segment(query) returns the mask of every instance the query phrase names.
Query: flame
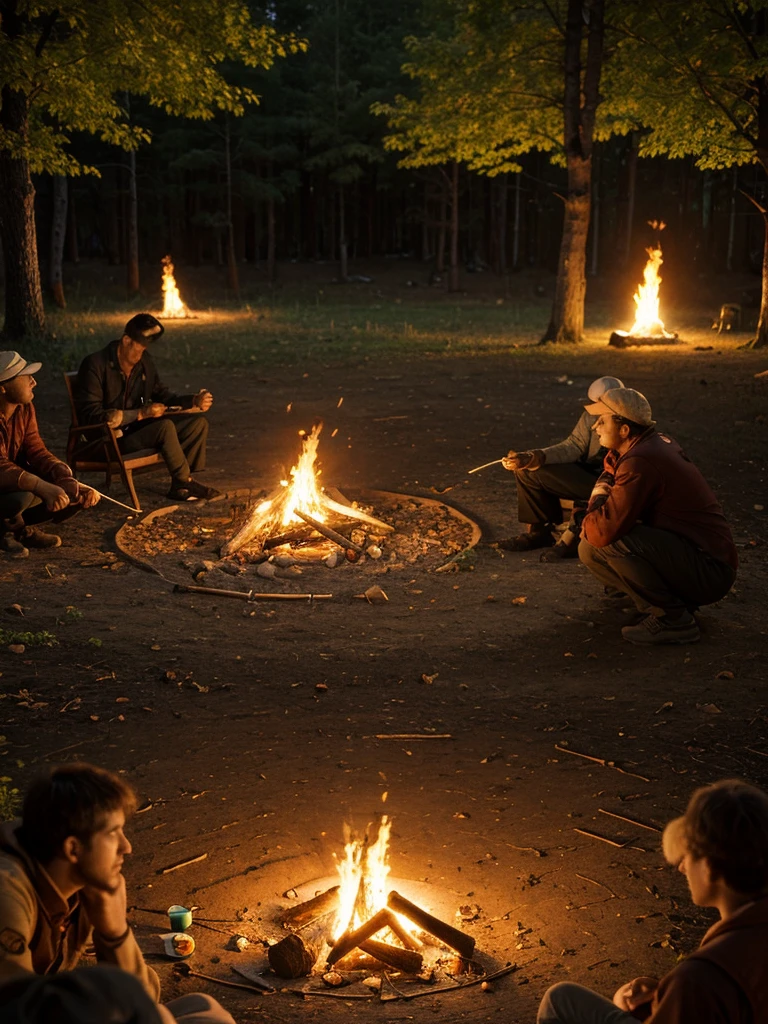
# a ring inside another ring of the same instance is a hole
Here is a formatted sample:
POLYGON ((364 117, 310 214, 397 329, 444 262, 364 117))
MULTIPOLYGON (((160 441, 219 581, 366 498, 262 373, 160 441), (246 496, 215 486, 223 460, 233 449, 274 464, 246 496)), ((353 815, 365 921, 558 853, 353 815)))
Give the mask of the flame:
POLYGON ((340 881, 339 900, 339 909, 334 936, 335 941, 348 928, 357 928, 386 905, 388 891, 386 884, 389 873, 389 839, 391 828, 391 821, 387 816, 383 816, 374 841, 369 841, 368 833, 361 839, 354 837, 345 825, 346 839, 343 856, 337 859, 337 867, 340 881))
POLYGON ((162 287, 164 299, 164 304, 161 316, 165 318, 185 318, 189 316, 188 308, 181 299, 179 291, 174 278, 174 268, 171 258, 168 254, 162 259, 163 273, 162 287))
POLYGON ((663 261, 661 247, 658 245, 646 250, 649 257, 643 272, 644 283, 639 285, 634 297, 636 308, 635 320, 629 334, 634 337, 660 337, 671 338, 675 336, 666 331, 665 327, 659 316, 659 291, 661 280, 659 269, 663 261))
POLYGON ((326 518, 314 468, 322 423, 313 426, 310 435, 304 438, 301 452, 297 464, 289 471, 293 482, 281 481, 288 490, 281 521, 283 527, 302 522, 294 513, 296 508, 322 522, 326 518))

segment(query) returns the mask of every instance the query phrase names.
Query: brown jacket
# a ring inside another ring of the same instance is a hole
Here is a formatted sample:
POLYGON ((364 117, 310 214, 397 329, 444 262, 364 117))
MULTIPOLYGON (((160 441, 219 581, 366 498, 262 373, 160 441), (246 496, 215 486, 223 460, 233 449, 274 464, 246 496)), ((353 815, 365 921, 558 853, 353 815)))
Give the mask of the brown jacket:
POLYGON ((701 473, 674 440, 650 428, 637 438, 627 452, 620 454, 614 450, 609 451, 604 460, 605 473, 616 477, 605 502, 591 501, 583 521, 583 535, 590 544, 600 549, 622 538, 638 522, 683 536, 708 554, 736 569, 737 555, 730 530, 718 501, 701 473))
POLYGON ((651 1016, 646 1024, 768 1024, 768 896, 744 907, 733 916, 712 926, 705 935, 699 948, 662 979, 654 997, 651 1016))
POLYGON ((33 972, 40 975, 74 968, 87 945, 93 941, 98 962, 115 965, 138 978, 154 1001, 159 998, 160 986, 157 976, 145 963, 131 929, 117 941, 108 941, 94 932, 77 894, 66 901, 42 865, 31 857, 21 846, 16 831, 19 825, 17 821, 0 824, 0 984, 24 972, 33 972))
POLYGON ((23 490, 19 483, 24 471, 29 471, 50 482, 56 483, 60 480, 72 476, 70 468, 47 449, 39 433, 36 415, 33 404, 17 406, 9 420, 0 413, 0 492, 10 492, 23 490))

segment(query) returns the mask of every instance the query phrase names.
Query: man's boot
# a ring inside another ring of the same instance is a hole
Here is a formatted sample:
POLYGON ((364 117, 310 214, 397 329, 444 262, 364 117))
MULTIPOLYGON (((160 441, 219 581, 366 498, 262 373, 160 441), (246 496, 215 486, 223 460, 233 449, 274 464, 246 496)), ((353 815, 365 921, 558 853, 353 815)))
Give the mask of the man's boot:
POLYGON ((51 533, 47 533, 38 527, 29 526, 25 526, 16 536, 21 543, 28 548, 43 549, 55 548, 61 546, 61 538, 57 535, 51 533))
POLYGON ((0 549, 7 557, 14 558, 23 558, 28 557, 29 551, 14 535, 12 532, 5 532, 0 535, 0 549))
POLYGON ((499 541, 497 547, 502 550, 523 552, 546 547, 554 546, 553 525, 548 523, 529 524, 525 533, 499 541))

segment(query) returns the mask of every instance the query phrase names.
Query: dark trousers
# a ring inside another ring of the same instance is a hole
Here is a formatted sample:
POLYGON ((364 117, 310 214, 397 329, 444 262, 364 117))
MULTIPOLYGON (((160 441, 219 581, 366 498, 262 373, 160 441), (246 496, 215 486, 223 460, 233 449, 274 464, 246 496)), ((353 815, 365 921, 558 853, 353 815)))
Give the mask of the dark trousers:
POLYGON ((602 470, 602 464, 598 462, 593 464, 572 463, 545 465, 539 470, 515 470, 518 499, 518 522, 528 524, 560 524, 563 520, 560 499, 579 500, 585 501, 589 498, 595 482, 602 470))
POLYGON ((146 449, 153 449, 160 452, 170 473, 173 486, 185 484, 193 473, 205 468, 206 443, 209 426, 207 419, 203 414, 191 413, 143 420, 126 432, 118 443, 121 451, 126 454, 146 449))
POLYGON ((65 508, 56 512, 51 512, 39 498, 31 492, 27 491, 10 492, 0 493, 0 531, 5 533, 21 531, 25 526, 32 526, 46 522, 62 523, 82 510, 80 502, 72 503, 65 508))
POLYGON ((582 539, 579 546, 579 559, 601 583, 627 593, 641 612, 675 615, 719 600, 727 594, 734 582, 736 573, 733 568, 698 548, 688 539, 669 531, 638 524, 618 541, 598 549, 582 539))

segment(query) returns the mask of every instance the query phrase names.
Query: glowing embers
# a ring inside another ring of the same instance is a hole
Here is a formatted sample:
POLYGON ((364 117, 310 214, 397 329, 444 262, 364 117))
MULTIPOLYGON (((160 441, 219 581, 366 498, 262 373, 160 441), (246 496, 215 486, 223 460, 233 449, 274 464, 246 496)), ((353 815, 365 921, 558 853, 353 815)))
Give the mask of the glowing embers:
POLYGON ((163 273, 162 286, 164 303, 161 317, 167 319, 189 318, 191 314, 181 298, 174 276, 174 266, 169 255, 162 258, 163 273))
MULTIPOLYGON (((678 335, 667 331, 660 315, 660 293, 661 277, 659 271, 663 261, 661 245, 659 241, 655 245, 646 249, 648 259, 643 272, 643 282, 638 287, 633 297, 636 309, 634 322, 629 332, 617 330, 610 335, 609 344, 615 347, 649 344, 654 345, 675 343, 678 339, 678 335)), ((665 227, 664 222, 650 221, 650 227, 661 232, 665 227)))

